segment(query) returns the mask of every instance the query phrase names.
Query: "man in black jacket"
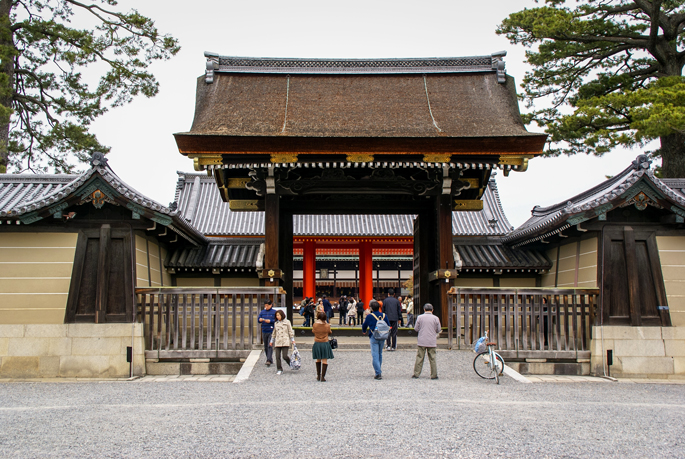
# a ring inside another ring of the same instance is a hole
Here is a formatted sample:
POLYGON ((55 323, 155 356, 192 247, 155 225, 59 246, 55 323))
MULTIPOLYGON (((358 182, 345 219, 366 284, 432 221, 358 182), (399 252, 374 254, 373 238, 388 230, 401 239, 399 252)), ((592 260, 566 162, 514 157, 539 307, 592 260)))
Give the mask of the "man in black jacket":
POLYGON ((387 316, 391 330, 386 342, 386 349, 394 351, 396 350, 397 340, 398 322, 403 325, 403 320, 401 303, 394 296, 394 290, 389 288, 388 297, 383 300, 383 311, 387 316))
POLYGON ((348 301, 346 296, 342 296, 340 299, 339 304, 339 312, 340 316, 339 325, 343 325, 346 324, 346 317, 347 311, 348 301))

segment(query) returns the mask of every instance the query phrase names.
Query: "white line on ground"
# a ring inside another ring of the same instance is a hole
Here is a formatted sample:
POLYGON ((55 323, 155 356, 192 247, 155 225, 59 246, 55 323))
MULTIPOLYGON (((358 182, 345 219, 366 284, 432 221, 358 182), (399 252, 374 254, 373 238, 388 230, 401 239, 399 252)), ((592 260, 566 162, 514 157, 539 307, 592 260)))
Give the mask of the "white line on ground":
POLYGON ((245 361, 238 374, 234 379, 233 383, 239 383, 247 380, 249 377, 255 365, 258 361, 262 351, 260 350, 252 350, 250 354, 245 361))
POLYGON ((503 370, 506 375, 519 382, 524 383, 532 383, 532 382, 522 375, 516 371, 506 365, 505 365, 503 370))

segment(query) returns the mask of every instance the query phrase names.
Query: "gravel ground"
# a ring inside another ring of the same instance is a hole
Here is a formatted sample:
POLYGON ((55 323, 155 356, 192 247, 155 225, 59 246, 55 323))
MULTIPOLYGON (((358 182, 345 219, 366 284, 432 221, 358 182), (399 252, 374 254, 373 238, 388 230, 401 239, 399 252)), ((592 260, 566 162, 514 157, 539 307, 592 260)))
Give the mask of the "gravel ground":
POLYGON ((410 380, 415 353, 410 351, 384 352, 383 381, 374 381, 369 351, 337 351, 330 365, 326 383, 317 383, 310 352, 303 351, 303 369, 277 376, 275 366, 265 367, 263 355, 247 382, 236 384, 218 382, 0 383, 0 457, 363 457, 685 457, 685 385, 592 383, 522 384, 504 376, 500 385, 477 378, 471 366, 473 352, 438 351, 439 380, 430 380, 427 361, 420 380, 410 380))

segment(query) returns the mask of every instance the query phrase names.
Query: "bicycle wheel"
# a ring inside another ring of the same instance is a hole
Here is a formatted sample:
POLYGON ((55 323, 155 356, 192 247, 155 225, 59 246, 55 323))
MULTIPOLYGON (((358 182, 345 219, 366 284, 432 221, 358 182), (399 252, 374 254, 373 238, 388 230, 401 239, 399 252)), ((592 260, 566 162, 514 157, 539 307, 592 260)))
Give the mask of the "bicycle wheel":
POLYGON ((475 371, 482 379, 493 379, 503 371, 504 365, 503 359, 496 353, 496 365, 494 368, 489 365, 489 351, 485 351, 480 353, 474 358, 473 365, 475 371))
POLYGON ((503 375, 504 361, 502 357, 499 354, 495 353, 496 358, 497 360, 497 364, 499 368, 499 374, 500 376, 503 375))

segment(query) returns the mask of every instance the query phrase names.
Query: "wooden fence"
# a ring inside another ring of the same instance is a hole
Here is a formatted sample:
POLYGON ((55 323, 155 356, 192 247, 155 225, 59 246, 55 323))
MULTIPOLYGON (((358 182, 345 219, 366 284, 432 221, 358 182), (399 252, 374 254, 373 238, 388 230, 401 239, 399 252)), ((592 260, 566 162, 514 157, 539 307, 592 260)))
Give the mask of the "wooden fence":
POLYGON ((592 326, 595 322, 599 293, 599 289, 551 289, 455 288, 448 293, 448 348, 473 347, 476 341, 488 331, 490 341, 496 342, 498 351, 505 358, 549 358, 566 359, 589 358, 592 326))
POLYGON ((257 320, 258 314, 267 299, 272 299, 274 308, 285 307, 285 293, 278 287, 225 288, 166 287, 162 288, 137 288, 137 321, 144 323, 146 356, 160 358, 210 358, 235 357, 235 350, 249 350, 261 341, 261 327, 257 320))

